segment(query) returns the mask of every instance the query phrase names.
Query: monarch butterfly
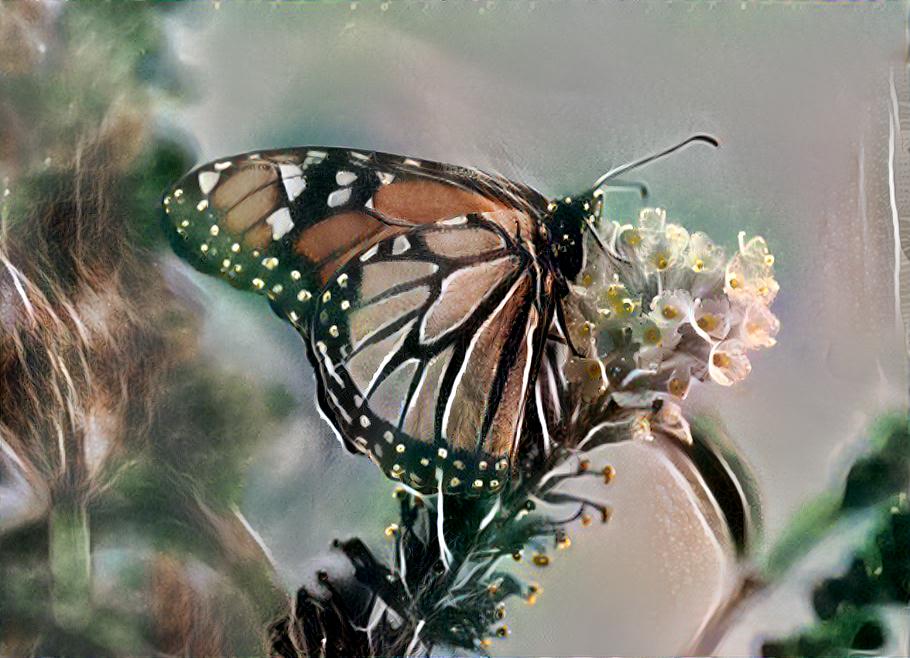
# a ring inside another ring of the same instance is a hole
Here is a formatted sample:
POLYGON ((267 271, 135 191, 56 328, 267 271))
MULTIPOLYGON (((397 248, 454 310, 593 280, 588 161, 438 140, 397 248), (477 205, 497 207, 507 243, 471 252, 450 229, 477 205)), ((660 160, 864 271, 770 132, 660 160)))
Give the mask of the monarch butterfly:
POLYGON ((201 271, 219 276, 234 286, 266 294, 274 311, 300 331, 318 378, 318 407, 348 451, 366 453, 387 475, 421 492, 451 491, 477 495, 496 493, 509 478, 522 425, 531 416, 545 428, 556 419, 555 400, 563 383, 549 340, 567 338, 563 305, 571 282, 582 270, 586 256, 584 234, 601 216, 604 185, 620 174, 695 141, 717 142, 698 134, 662 152, 604 174, 582 195, 552 201, 529 187, 475 170, 390 154, 321 147, 305 147, 244 154, 204 164, 183 177, 163 196, 164 224, 175 250, 201 271))

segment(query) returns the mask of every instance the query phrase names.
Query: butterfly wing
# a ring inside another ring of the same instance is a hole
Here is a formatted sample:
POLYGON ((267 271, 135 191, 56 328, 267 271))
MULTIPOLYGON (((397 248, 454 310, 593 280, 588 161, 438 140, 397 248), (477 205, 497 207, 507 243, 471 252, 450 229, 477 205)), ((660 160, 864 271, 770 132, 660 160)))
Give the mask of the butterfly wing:
POLYGON ((284 316, 293 310, 292 322, 303 319, 298 302, 304 302, 306 316, 313 305, 307 304, 344 262, 363 249, 411 228, 467 213, 512 211, 511 221, 523 222, 522 229, 529 235, 547 202, 539 193, 504 179, 466 168, 381 153, 364 153, 343 149, 306 147, 242 155, 202 165, 179 181, 164 197, 165 228, 176 251, 202 271, 222 277, 236 287, 266 293, 278 313, 284 316))
POLYGON ((541 287, 550 286, 549 274, 535 266, 532 255, 490 218, 480 213, 417 228, 404 234, 378 242, 342 267, 319 296, 310 332, 311 350, 320 372, 320 402, 346 442, 372 457, 387 474, 421 491, 436 492, 440 478, 445 489, 484 493, 496 490, 505 482, 550 314, 538 295, 541 287))
POLYGON ((480 494, 497 490, 505 480, 551 316, 553 276, 533 254, 534 237, 547 201, 533 190, 472 170, 378 153, 362 154, 345 150, 304 148, 247 155, 203 165, 179 181, 165 197, 165 224, 176 250, 200 270, 222 277, 234 286, 267 294, 275 311, 301 331, 318 374, 320 407, 348 449, 367 453, 387 474, 419 490, 433 493, 438 486, 480 494))

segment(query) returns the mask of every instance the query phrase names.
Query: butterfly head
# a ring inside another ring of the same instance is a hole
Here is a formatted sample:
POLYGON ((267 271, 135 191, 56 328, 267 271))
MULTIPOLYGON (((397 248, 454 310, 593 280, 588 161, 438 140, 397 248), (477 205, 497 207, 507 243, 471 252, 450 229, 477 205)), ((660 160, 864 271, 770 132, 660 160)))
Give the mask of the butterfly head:
POLYGON ((585 256, 584 245, 586 231, 596 225, 599 220, 603 204, 603 193, 599 189, 576 197, 568 197, 552 201, 548 207, 548 212, 545 222, 549 239, 549 248, 559 270, 567 280, 575 279, 584 266, 585 256))

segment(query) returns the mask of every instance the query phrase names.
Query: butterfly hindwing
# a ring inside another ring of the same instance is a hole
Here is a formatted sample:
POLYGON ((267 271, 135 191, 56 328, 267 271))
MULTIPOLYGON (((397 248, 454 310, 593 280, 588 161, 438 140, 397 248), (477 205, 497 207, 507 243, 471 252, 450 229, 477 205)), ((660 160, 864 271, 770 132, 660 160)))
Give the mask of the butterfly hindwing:
POLYGON ((439 476, 445 489, 484 493, 497 490, 508 476, 512 456, 552 313, 549 297, 553 274, 538 261, 533 246, 545 199, 532 190, 477 171, 392 155, 325 148, 301 148, 244 155, 205 164, 184 177, 164 198, 165 226, 177 251, 200 270, 221 277, 236 287, 267 295, 274 310, 302 333, 318 375, 320 406, 348 449, 369 454, 387 474, 425 492, 437 491, 439 476))
POLYGON ((310 332, 311 352, 320 372, 320 399, 327 415, 350 448, 369 454, 387 474, 419 490, 436 491, 439 476, 445 489, 484 493, 498 489, 508 476, 512 448, 519 430, 545 322, 536 295, 540 272, 532 266, 532 257, 497 224, 481 214, 458 217, 380 241, 343 265, 318 298, 310 332))

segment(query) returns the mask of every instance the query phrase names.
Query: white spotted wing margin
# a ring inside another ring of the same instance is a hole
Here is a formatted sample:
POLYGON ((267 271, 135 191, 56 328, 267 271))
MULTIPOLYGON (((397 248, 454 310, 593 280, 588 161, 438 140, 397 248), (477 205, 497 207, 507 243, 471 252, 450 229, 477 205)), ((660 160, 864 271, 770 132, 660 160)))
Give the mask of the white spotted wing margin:
POLYGON ((319 293, 310 325, 308 352, 316 367, 321 409, 349 449, 367 454, 389 476, 425 493, 437 492, 439 475, 444 489, 478 495, 496 493, 509 478, 512 457, 532 391, 547 330, 553 314, 552 273, 539 265, 523 241, 511 235, 485 213, 458 216, 420 227, 372 244, 342 266, 319 293))

